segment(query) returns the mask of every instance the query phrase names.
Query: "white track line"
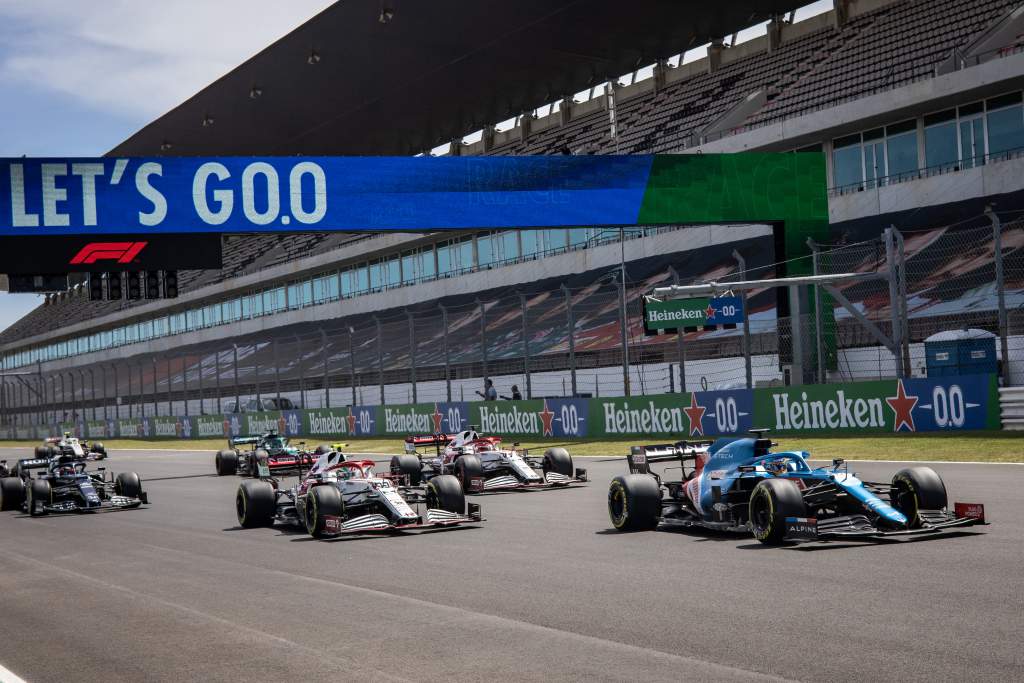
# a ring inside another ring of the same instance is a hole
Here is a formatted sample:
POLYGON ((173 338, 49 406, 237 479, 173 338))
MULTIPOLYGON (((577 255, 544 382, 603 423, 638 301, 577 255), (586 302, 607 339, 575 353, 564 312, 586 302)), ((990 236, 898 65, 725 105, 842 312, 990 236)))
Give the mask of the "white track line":
POLYGON ((0 665, 0 683, 26 683, 26 681, 7 669, 2 665, 0 665))

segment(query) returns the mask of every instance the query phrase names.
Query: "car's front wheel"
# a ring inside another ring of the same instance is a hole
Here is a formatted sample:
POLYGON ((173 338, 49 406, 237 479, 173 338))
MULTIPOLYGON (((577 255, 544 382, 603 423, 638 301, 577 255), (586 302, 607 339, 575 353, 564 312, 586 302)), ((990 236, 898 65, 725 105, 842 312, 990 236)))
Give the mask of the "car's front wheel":
POLYGON ((27 503, 28 511, 30 516, 40 516, 48 513, 43 506, 52 504, 52 488, 49 481, 41 479, 33 479, 28 490, 27 503))
POLYGON ((232 450, 219 450, 215 457, 215 466, 218 476, 234 475, 237 471, 238 463, 238 455, 236 451, 232 450))
POLYGON ((466 508, 465 495, 461 484, 457 478, 451 475, 440 475, 431 479, 426 486, 426 505, 428 509, 439 509, 461 515, 466 515, 466 508))
POLYGON ((24 483, 20 478, 14 477, 4 477, 0 479, 0 510, 5 511, 18 509, 25 500, 25 488, 24 483))
POLYGON ((304 513, 306 528, 309 534, 317 539, 323 537, 326 529, 326 518, 330 516, 341 518, 343 514, 343 503, 340 492, 335 486, 329 484, 312 487, 306 497, 304 513))
POLYGON ((891 505, 908 518, 908 528, 919 528, 923 522, 919 512, 923 510, 944 510, 947 505, 947 493, 941 477, 931 468, 922 466, 906 468, 897 472, 893 477, 890 494, 891 505))
POLYGON ((545 475, 549 472, 553 472, 568 477, 573 477, 573 461, 567 450, 563 448, 549 448, 545 453, 543 459, 543 470, 545 475))
POLYGON ((786 534, 785 521, 786 517, 806 517, 806 508, 801 492, 796 483, 787 479, 762 479, 751 492, 748 505, 749 519, 754 538, 767 545, 777 545, 782 543, 786 534))
POLYGON ((615 477, 610 484, 608 495, 608 508, 610 519, 614 528, 621 531, 632 531, 653 530, 658 526, 661 509, 662 494, 660 486, 654 477, 646 474, 628 474, 615 477))

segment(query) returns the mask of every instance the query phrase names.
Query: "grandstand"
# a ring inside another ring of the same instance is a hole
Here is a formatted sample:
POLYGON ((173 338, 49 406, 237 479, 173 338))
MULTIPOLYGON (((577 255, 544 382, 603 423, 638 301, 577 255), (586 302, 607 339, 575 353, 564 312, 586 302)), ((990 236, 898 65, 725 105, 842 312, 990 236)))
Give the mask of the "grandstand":
MULTIPOLYGON (((894 225, 905 239, 913 368, 921 370, 921 341, 935 331, 968 325, 996 331, 992 229, 983 209, 993 203, 1000 218, 1012 333, 1019 336, 1024 304, 1024 53, 1024 3, 1012 0, 837 0, 832 10, 795 21, 796 3, 744 3, 701 34, 672 3, 648 3, 661 17, 633 18, 617 32, 612 3, 593 3, 593 14, 562 17, 586 25, 588 39, 608 35, 602 58, 579 63, 583 45, 538 50, 535 69, 506 76, 494 68, 511 50, 473 44, 478 63, 431 71, 437 93, 419 85, 405 94, 421 98, 423 114, 395 117, 390 137, 367 129, 386 103, 408 110, 392 91, 368 92, 365 106, 327 117, 337 95, 307 98, 286 124, 281 120, 295 96, 280 68, 262 100, 283 89, 275 107, 228 106, 212 132, 197 126, 207 108, 219 106, 266 67, 313 45, 331 62, 330 34, 359 3, 340 3, 118 146, 112 155, 157 155, 165 139, 181 154, 342 153, 485 155, 683 153, 746 151, 823 152, 828 161, 832 242, 821 247, 827 273, 881 269, 881 233, 894 225), (737 44, 735 36, 750 16, 765 20, 765 34, 737 44), (694 35, 709 41, 705 56, 693 58, 694 35), (452 89, 459 81, 473 84, 457 98, 452 89), (528 76, 545 87, 522 85, 528 76)), ((654 286, 740 276, 734 250, 745 258, 748 277, 771 278, 786 255, 775 253, 770 226, 669 226, 617 232, 594 229, 388 234, 235 235, 226 237, 221 271, 183 271, 178 300, 90 302, 80 290, 57 295, 0 334, 4 370, 24 379, 4 383, 6 418, 18 424, 73 416, 216 413, 240 397, 285 395, 306 408, 471 398, 488 375, 504 390, 514 382, 540 397, 576 395, 621 395, 625 390, 617 266, 622 253, 627 263, 627 325, 633 394, 733 386, 745 379, 739 330, 710 330, 645 338, 640 317, 640 297, 654 286)), ((750 293, 754 382, 784 382, 790 313, 768 289, 750 293)), ((892 360, 843 309, 836 308, 832 378, 859 379, 893 375, 892 360)), ((879 324, 890 319, 884 283, 859 283, 843 292, 879 324)), ((1017 356, 1003 359, 1014 381, 1024 380, 1024 344, 1014 337, 1017 356)), ((416 60, 406 51, 383 59, 382 74, 416 60)), ((305 71, 293 85, 315 93, 324 87, 305 71)), ((523 3, 523 25, 544 3, 523 3)), ((541 23, 538 32, 547 40, 559 26, 541 23)), ((453 34, 474 16, 459 16, 453 34)))

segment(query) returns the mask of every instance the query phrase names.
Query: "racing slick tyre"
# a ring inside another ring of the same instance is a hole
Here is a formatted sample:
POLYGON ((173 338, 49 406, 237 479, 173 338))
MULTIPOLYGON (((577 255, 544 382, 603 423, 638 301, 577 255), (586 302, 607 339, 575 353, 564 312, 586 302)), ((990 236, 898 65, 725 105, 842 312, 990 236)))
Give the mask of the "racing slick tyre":
POLYGON ((263 449, 256 449, 250 457, 249 468, 249 476, 255 477, 259 478, 259 466, 262 465, 266 466, 269 471, 269 453, 263 449))
POLYGON ((319 444, 316 448, 314 452, 317 456, 330 453, 334 450, 329 444, 319 444))
POLYGON ((614 528, 621 531, 635 531, 652 530, 656 528, 660 517, 662 496, 660 487, 655 477, 645 474, 629 474, 615 477, 610 484, 608 496, 608 505, 609 515, 614 528))
POLYGON ((922 466, 915 466, 898 471, 893 477, 890 495, 892 505, 908 518, 908 528, 912 529, 921 527, 923 522, 919 514, 919 510, 941 510, 947 507, 947 493, 941 477, 931 468, 922 466))
POLYGON ((458 457, 455 462, 455 470, 456 476, 460 482, 464 492, 470 492, 471 484, 474 478, 483 478, 483 468, 478 456, 473 454, 466 454, 458 457))
POLYGON ((130 498, 139 498, 142 492, 142 487, 139 475, 133 472, 120 473, 116 476, 114 484, 114 490, 116 494, 130 498))
POLYGON ((466 505, 465 496, 461 482, 453 475, 440 475, 431 479, 426 485, 425 489, 426 505, 428 509, 439 509, 461 515, 466 515, 466 505))
POLYGON ((23 482, 20 478, 14 477, 4 477, 0 479, 0 511, 16 510, 20 508, 25 498, 25 487, 23 482))
POLYGON ((232 450, 220 450, 215 457, 215 465, 218 476, 232 475, 237 473, 238 459, 237 451, 232 450))
POLYGON ((749 500, 749 518, 752 532, 755 538, 766 545, 777 545, 783 542, 786 530, 784 521, 788 517, 806 517, 806 507, 800 490, 795 482, 785 479, 764 479, 757 484, 751 493, 749 500))
POLYGON ((568 477, 573 477, 573 461, 567 450, 563 448, 550 448, 546 450, 543 459, 543 473, 553 472, 568 477))
POLYGON ((307 494, 304 512, 306 527, 309 534, 315 538, 321 538, 324 534, 326 522, 325 517, 330 516, 342 517, 343 513, 343 503, 340 492, 334 485, 321 485, 311 488, 307 494))
POLYGON ((106 459, 107 455, 104 445, 100 441, 92 444, 90 451, 95 454, 97 460, 101 460, 106 459))
POLYGON ((50 450, 49 446, 36 446, 34 451, 34 455, 36 459, 41 459, 50 457, 50 450))
POLYGON ((419 486, 422 480, 422 468, 420 460, 417 456, 408 454, 397 455, 392 457, 390 465, 390 472, 394 475, 408 476, 410 486, 419 486))
POLYGON ((276 511, 276 497, 273 486, 268 482, 260 480, 243 480, 239 485, 236 495, 236 512, 239 524, 244 528, 266 527, 272 525, 276 511))
POLYGON ((52 504, 52 488, 49 480, 39 479, 33 479, 28 491, 27 503, 28 511, 30 516, 40 516, 48 513, 42 506, 52 504))

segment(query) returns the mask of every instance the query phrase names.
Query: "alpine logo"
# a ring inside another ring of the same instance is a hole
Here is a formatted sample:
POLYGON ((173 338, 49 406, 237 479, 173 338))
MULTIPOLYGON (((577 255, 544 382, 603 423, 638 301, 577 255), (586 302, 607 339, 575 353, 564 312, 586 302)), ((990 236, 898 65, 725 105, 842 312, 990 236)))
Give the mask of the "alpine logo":
POLYGON ((84 246, 70 261, 71 265, 88 264, 93 264, 99 261, 115 261, 121 264, 130 264, 149 243, 141 241, 139 242, 92 242, 84 246))

